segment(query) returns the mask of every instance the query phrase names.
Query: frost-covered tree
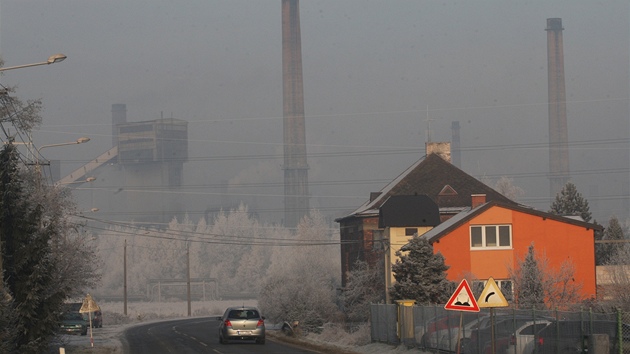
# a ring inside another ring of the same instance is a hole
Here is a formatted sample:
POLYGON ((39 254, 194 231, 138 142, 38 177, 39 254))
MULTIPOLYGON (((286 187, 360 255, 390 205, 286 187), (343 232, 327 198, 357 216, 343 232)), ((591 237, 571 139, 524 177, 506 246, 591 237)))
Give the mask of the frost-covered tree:
POLYGON ((444 258, 440 253, 434 254, 432 245, 426 239, 416 235, 400 250, 396 252, 396 256, 400 257, 392 267, 392 271, 394 275, 395 282, 389 290, 392 300, 413 299, 418 304, 436 304, 445 303, 448 299, 450 294, 448 290, 452 287, 451 282, 446 279, 446 272, 449 268, 444 262, 444 258))
POLYGON ((618 250, 624 246, 624 243, 614 241, 621 241, 625 239, 624 230, 616 216, 612 216, 609 221, 608 227, 604 231, 601 240, 609 242, 596 243, 596 264, 601 265, 609 263, 618 250))
POLYGON ((617 310, 618 309, 625 313, 630 311, 630 245, 624 243, 618 247, 608 260, 604 268, 607 274, 606 278, 609 282, 602 286, 602 295, 601 305, 607 309, 617 310))
POLYGON ((501 176, 494 186, 495 190, 511 200, 516 201, 525 194, 525 191, 521 188, 515 185, 513 179, 505 176, 501 176))
POLYGON ((384 270, 381 262, 375 267, 370 267, 367 262, 360 260, 356 260, 353 270, 348 273, 348 280, 346 286, 341 295, 341 299, 344 307, 344 312, 348 321, 353 322, 367 322, 370 317, 370 304, 375 303, 382 303, 385 299, 383 290, 385 281, 384 278, 384 270))
POLYGON ((302 219, 298 226, 297 234, 283 242, 281 247, 274 247, 274 253, 268 275, 263 283, 258 303, 265 315, 273 322, 288 321, 299 321, 301 326, 305 328, 320 326, 324 323, 338 319, 341 315, 336 304, 336 292, 340 284, 338 244, 339 240, 338 232, 333 233, 319 212, 312 212, 310 216, 302 219))
POLYGON ((48 223, 43 218, 45 205, 33 203, 33 186, 27 184, 19 168, 17 150, 13 144, 5 144, 0 153, 0 235, 2 259, 2 267, 6 290, 12 297, 17 320, 15 327, 17 336, 12 340, 17 351, 21 353, 38 353, 43 352, 58 325, 58 312, 66 295, 66 286, 55 282, 55 278, 59 273, 52 254, 52 241, 58 231, 53 223, 48 223))
POLYGON ((523 260, 517 260, 517 267, 511 276, 513 281, 515 298, 520 308, 544 308, 545 304, 545 293, 543 288, 544 276, 542 271, 535 256, 534 244, 530 244, 529 249, 523 260))
POLYGON ((534 307, 538 309, 543 308, 549 309, 560 308, 565 308, 580 301, 579 293, 582 285, 574 280, 575 268, 572 262, 566 261, 561 263, 558 268, 552 268, 549 264, 547 257, 537 255, 532 243, 523 259, 517 261, 517 265, 516 269, 508 269, 511 278, 514 284, 514 294, 519 307, 524 308, 530 308, 534 307))
POLYGON ((574 215, 579 216, 586 222, 590 221, 592 217, 587 200, 583 198, 581 194, 577 191, 577 187, 572 182, 568 182, 563 188, 560 193, 557 194, 555 200, 552 204, 549 212, 557 215, 570 216, 574 215))

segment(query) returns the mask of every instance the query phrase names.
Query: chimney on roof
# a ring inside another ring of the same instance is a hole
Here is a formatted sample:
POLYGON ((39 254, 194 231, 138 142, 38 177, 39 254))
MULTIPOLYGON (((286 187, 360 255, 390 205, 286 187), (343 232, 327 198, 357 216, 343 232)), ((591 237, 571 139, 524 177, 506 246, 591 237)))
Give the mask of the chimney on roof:
POLYGON ((471 206, 473 209, 485 203, 486 203, 486 194, 474 194, 472 195, 471 196, 471 206))
POLYGON ((450 163, 451 161, 451 147, 449 142, 428 142, 425 144, 426 154, 428 156, 432 154, 436 154, 445 160, 450 163))

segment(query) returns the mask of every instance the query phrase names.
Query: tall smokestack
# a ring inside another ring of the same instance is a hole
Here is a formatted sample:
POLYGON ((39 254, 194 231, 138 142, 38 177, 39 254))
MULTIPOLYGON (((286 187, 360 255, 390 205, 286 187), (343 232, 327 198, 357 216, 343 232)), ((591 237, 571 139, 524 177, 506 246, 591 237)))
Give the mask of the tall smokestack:
POLYGON ((460 126, 459 121, 453 121, 451 126, 452 134, 452 139, 451 143, 452 147, 452 151, 451 156, 452 160, 452 164, 461 169, 461 158, 460 135, 460 126))
POLYGON ((112 104, 112 145, 113 147, 118 145, 118 134, 117 125, 127 123, 126 110, 126 104, 112 104))
POLYGON ((283 75, 283 114, 284 144, 284 213, 285 217, 284 224, 288 227, 295 227, 303 216, 307 214, 309 209, 308 190, 308 183, 306 149, 304 107, 300 27, 299 14, 299 0, 282 0, 282 53, 283 75))
POLYGON ((562 21, 560 18, 548 18, 547 23, 548 77, 548 104, 549 126, 549 163, 550 197, 553 199, 562 189, 569 179, 568 136, 566 109, 566 92, 565 87, 564 64, 562 30, 563 32, 562 21))

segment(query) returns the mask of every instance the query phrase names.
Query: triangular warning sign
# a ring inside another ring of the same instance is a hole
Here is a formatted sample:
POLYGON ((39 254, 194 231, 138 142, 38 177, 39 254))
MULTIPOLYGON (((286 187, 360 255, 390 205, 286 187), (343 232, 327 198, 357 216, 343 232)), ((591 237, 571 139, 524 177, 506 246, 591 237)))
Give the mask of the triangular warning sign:
POLYGON ((454 310, 474 312, 479 312, 480 309, 473 295, 470 287, 467 281, 463 279, 444 307, 447 310, 454 310))
POLYGON ((488 280, 478 300, 479 307, 485 308, 490 307, 505 307, 509 306, 509 304, 500 290, 500 289, 492 277, 488 279, 488 280))
POLYGON ((100 307, 95 302, 90 294, 87 294, 86 298, 83 301, 83 303, 79 311, 81 313, 85 313, 97 311, 100 311, 100 307))

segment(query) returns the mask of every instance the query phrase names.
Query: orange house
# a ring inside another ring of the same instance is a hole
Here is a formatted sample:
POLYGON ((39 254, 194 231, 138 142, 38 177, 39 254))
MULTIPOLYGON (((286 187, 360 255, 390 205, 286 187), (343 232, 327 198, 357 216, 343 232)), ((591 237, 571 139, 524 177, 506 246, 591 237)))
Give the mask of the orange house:
POLYGON ((586 299, 596 296, 596 274, 594 244, 594 233, 600 226, 572 218, 539 211, 518 205, 500 203, 495 201, 485 202, 485 195, 475 195, 472 208, 458 214, 422 235, 432 244, 435 253, 440 252, 445 258, 445 262, 450 268, 447 274, 449 280, 458 281, 464 278, 472 279, 482 282, 492 277, 498 284, 505 295, 511 294, 511 282, 508 269, 516 269, 518 260, 523 260, 532 242, 537 257, 544 256, 548 261, 549 268, 558 270, 564 261, 571 262, 574 267, 573 281, 581 284, 580 298, 586 299))

